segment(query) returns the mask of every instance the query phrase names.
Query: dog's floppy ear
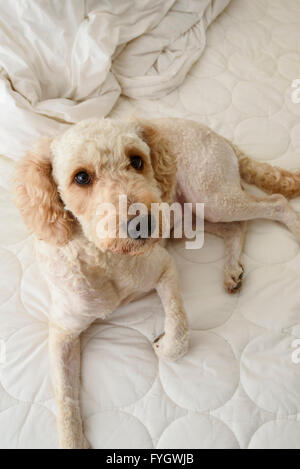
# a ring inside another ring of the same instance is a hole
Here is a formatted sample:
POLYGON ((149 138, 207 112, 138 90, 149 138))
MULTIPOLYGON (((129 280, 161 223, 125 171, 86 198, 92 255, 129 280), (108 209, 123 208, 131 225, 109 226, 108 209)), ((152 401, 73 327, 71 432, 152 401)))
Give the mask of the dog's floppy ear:
POLYGON ((58 245, 64 245, 71 239, 72 233, 72 217, 70 213, 66 211, 58 193, 56 184, 52 176, 51 153, 50 147, 51 139, 42 139, 36 145, 19 163, 17 167, 15 181, 15 202, 21 213, 27 226, 38 238, 50 243, 58 245))
POLYGON ((153 125, 150 120, 137 119, 141 137, 146 142, 150 149, 151 162, 153 170, 161 191, 161 197, 163 202, 171 203, 174 198, 176 183, 176 178, 177 166, 176 157, 170 150, 168 140, 165 131, 161 130, 158 125, 153 125))

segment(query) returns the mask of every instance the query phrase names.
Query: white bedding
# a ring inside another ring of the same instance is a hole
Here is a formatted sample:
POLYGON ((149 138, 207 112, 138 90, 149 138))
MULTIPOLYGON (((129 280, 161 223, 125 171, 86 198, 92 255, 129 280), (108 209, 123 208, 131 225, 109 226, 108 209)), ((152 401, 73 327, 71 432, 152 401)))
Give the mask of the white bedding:
POLYGON ((33 141, 43 134, 55 134, 66 127, 62 122, 73 123, 92 116, 105 117, 117 102, 121 93, 132 98, 148 97, 157 98, 176 88, 184 79, 191 66, 199 58, 205 47, 205 32, 207 27, 231 0, 121 0, 111 0, 104 2, 100 0, 32 0, 28 3, 21 0, 9 0, 0 4, 0 153, 16 159, 21 157, 33 141), (11 139, 12 128, 19 137, 15 140, 11 139))
MULTIPOLYGON (((184 75, 195 58, 192 45, 197 39, 200 53, 204 47, 201 22, 190 29, 191 15, 187 14, 185 26, 188 32, 179 37, 175 49, 163 42, 160 34, 168 29, 156 26, 185 5, 195 8, 200 2, 165 2, 166 12, 154 6, 160 2, 144 1, 144 8, 134 11, 134 23, 139 25, 141 37, 123 47, 115 39, 113 70, 127 96, 119 98, 120 87, 107 68, 105 57, 99 62, 103 67, 103 81, 98 89, 96 76, 91 72, 90 95, 81 95, 88 84, 82 81, 87 67, 93 66, 82 45, 96 46, 88 34, 100 19, 95 14, 91 23, 77 28, 82 18, 84 2, 77 2, 76 14, 71 15, 72 1, 52 3, 62 5, 60 31, 46 33, 42 26, 42 12, 37 13, 35 46, 26 59, 35 61, 37 47, 46 58, 40 65, 42 88, 38 86, 34 69, 25 69, 22 61, 13 61, 14 82, 9 82, 6 70, 1 70, 0 93, 0 212, 1 219, 0 242, 0 337, 2 348, 0 371, 0 448, 56 447, 55 406, 49 371, 47 348, 47 313, 50 301, 48 290, 36 267, 30 238, 11 200, 9 189, 9 177, 17 160, 35 138, 44 133, 52 135, 67 125, 63 121, 73 122, 89 115, 105 115, 113 108, 111 116, 123 116, 133 111, 146 116, 182 116, 206 123, 223 135, 231 139, 255 158, 288 168, 300 168, 300 105, 291 101, 292 81, 300 76, 300 5, 298 0, 234 0, 208 29, 205 51, 184 80, 184 75), (72 81, 64 64, 62 43, 72 41, 69 32, 77 29, 79 37, 87 33, 86 40, 75 42, 72 81), (149 57, 144 50, 151 42, 153 51, 167 49, 165 53, 149 57), (170 79, 178 58, 183 72, 170 79), (143 58, 132 77, 127 63, 135 67, 141 54, 143 58), (55 33, 61 42, 59 50, 51 46, 55 33), (156 28, 159 49, 149 30, 156 28), (19 71, 22 78, 25 70, 29 79, 17 81, 19 71), (70 99, 53 99, 61 93, 70 99), (61 63, 56 62, 57 53, 61 54, 61 63), (166 84, 172 92, 165 96, 166 84)), ((184 250, 184 242, 170 246, 180 273, 184 299, 192 330, 190 352, 176 364, 158 362, 150 343, 163 329, 163 310, 155 293, 116 312, 106 322, 98 321, 83 335, 82 404, 86 434, 94 448, 300 448, 300 363, 292 359, 294 339, 300 338, 300 247, 287 230, 274 222, 256 221, 250 223, 243 259, 247 272, 240 294, 230 296, 222 290, 223 243, 217 238, 206 234, 204 248, 196 252, 184 250)), ((0 4, 0 34, 6 31, 12 50, 17 40, 17 31, 7 33, 6 9, 0 4)), ((225 4, 213 1, 205 13, 212 20, 225 4)), ((27 22, 29 12, 18 11, 9 21, 27 22)), ((1 36, 0 59, 12 67, 1 36)), ((97 1, 86 1, 86 9, 92 10, 97 1)), ((291 204, 300 211, 300 202, 296 198, 291 204)), ((110 33, 114 29, 107 23, 110 33)))

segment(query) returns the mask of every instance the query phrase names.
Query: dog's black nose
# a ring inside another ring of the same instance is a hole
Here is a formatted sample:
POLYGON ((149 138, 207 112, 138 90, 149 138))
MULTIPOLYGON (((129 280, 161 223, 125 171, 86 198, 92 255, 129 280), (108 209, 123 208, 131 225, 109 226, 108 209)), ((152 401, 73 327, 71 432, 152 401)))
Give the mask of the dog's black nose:
POLYGON ((155 228, 155 222, 151 215, 149 214, 150 215, 138 216, 130 220, 127 225, 127 230, 128 236, 132 239, 146 239, 150 237, 153 232, 155 228))

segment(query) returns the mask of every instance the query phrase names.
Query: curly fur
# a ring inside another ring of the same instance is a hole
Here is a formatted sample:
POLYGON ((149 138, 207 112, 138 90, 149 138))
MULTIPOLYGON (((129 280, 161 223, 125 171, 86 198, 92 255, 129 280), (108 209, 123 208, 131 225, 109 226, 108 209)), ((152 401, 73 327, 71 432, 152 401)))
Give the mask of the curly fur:
POLYGON ((19 209, 28 228, 32 232, 40 239, 53 244, 64 245, 71 239, 73 217, 66 211, 58 193, 57 188, 52 175, 52 170, 50 149, 51 139, 44 139, 37 143, 34 149, 26 155, 18 165, 15 180, 15 204, 19 209))
POLYGON ((161 198, 163 202, 172 203, 174 199, 176 186, 177 160, 171 149, 166 135, 148 121, 138 120, 141 127, 141 133, 142 137, 147 143, 150 148, 151 160, 156 179, 158 181, 161 191, 161 198))
POLYGON ((300 195, 300 171, 292 172, 269 164, 265 162, 261 162, 250 158, 236 145, 228 141, 228 142, 233 148, 239 160, 240 175, 245 182, 255 185, 268 194, 281 194, 287 198, 293 198, 300 195))
POLYGON ((300 194, 300 171, 293 172, 265 163, 252 160, 245 155, 244 155, 239 158, 239 164, 241 176, 247 183, 255 185, 267 193, 272 194, 279 193, 288 198, 294 198, 300 194))

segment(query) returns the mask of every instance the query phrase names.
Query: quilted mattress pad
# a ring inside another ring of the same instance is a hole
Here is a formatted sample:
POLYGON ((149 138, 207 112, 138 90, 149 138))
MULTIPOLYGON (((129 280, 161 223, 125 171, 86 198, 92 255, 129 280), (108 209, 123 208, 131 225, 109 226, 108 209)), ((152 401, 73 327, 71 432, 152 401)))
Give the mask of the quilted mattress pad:
MULTIPOLYGON (((174 363, 159 362, 150 344, 162 332, 164 315, 160 302, 155 293, 116 311, 105 321, 97 321, 82 336, 82 375, 81 402, 86 434, 93 448, 300 448, 300 354, 296 353, 300 345, 300 251, 298 243, 284 227, 274 222, 259 220, 250 222, 243 257, 246 272, 242 289, 234 296, 223 291, 222 276, 224 249, 222 240, 206 233, 204 247, 197 251, 185 249, 183 241, 170 244, 169 249, 178 265, 184 301, 191 327, 191 346, 185 357, 174 363)), ((300 168, 300 104, 292 99, 293 81, 300 77, 300 3, 296 0, 233 0, 209 29, 204 54, 195 64, 181 86, 159 100, 121 98, 110 115, 121 117, 133 111, 139 115, 187 117, 206 124, 233 141, 254 158, 289 169, 300 168)), ((46 285, 35 262, 32 241, 12 201, 6 176, 12 172, 14 163, 5 155, 0 158, 1 181, 0 196, 0 251, 1 255, 0 272, 0 446, 4 448, 56 448, 57 444, 54 396, 49 369, 47 316, 51 299, 46 285)), ((300 213, 300 199, 290 202, 300 213)))

